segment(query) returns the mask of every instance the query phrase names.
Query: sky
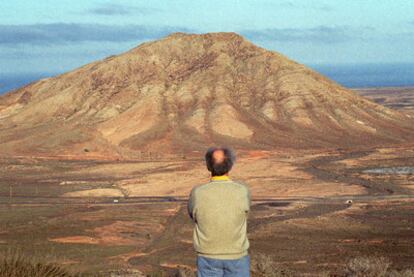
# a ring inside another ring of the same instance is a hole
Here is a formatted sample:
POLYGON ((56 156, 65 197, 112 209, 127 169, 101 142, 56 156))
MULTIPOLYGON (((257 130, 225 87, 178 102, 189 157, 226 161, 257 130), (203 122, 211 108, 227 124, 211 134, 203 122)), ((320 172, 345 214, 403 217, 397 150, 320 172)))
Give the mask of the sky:
POLYGON ((15 0, 11 1, 0 0, 0 76, 36 75, 40 76, 68 71, 95 60, 126 51, 145 41, 157 39, 174 32, 200 33, 226 31, 237 32, 257 45, 279 52, 301 63, 323 69, 328 65, 383 64, 414 64, 414 0, 337 0, 333 1, 317 0, 283 0, 279 1, 261 0, 208 0, 204 1, 188 0, 145 0, 58 0, 15 0))

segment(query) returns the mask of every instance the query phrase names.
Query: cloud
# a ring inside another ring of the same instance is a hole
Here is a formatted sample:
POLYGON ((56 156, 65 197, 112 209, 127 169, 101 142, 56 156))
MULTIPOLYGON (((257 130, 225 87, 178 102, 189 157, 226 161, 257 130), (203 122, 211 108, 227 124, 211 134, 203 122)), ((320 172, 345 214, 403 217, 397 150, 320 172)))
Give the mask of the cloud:
POLYGON ((127 5, 123 5, 112 3, 105 3, 95 7, 95 8, 88 9, 86 12, 90 14, 108 16, 129 15, 134 14, 138 14, 142 15, 151 14, 160 11, 159 9, 147 7, 140 7, 127 5))
POLYGON ((280 2, 272 3, 271 5, 277 6, 277 7, 285 9, 311 9, 328 12, 332 11, 335 9, 333 7, 327 4, 321 3, 313 3, 307 2, 305 5, 303 2, 299 3, 294 1, 282 1, 280 2))
POLYGON ((245 30, 241 31, 241 34, 252 40, 265 41, 294 42, 312 42, 329 44, 346 42, 348 41, 357 39, 362 40, 366 40, 375 29, 368 27, 364 27, 356 29, 344 26, 340 27, 322 26, 318 27, 310 28, 272 28, 256 30, 245 30))
POLYGON ((318 10, 328 12, 334 11, 335 10, 332 6, 325 4, 318 4, 320 5, 316 5, 312 6, 312 8, 318 10))
POLYGON ((192 31, 184 27, 170 26, 157 26, 135 25, 114 25, 92 24, 64 23, 54 23, 52 24, 13 25, 0 25, 0 45, 32 44, 39 45, 47 45, 86 42, 117 42, 134 41, 158 38, 174 32, 190 32, 192 31))

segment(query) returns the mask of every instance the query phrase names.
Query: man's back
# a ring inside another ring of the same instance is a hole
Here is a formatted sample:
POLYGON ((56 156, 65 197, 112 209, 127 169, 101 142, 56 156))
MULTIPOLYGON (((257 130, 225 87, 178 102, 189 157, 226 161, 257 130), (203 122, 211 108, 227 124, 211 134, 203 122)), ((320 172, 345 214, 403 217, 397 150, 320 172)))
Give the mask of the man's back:
POLYGON ((188 207, 189 212, 196 224, 193 233, 193 240, 195 249, 200 256, 208 257, 216 259, 238 259, 246 255, 249 244, 247 237, 247 215, 250 205, 250 194, 247 186, 231 180, 226 176, 213 177, 209 183, 194 188, 191 193, 188 207))

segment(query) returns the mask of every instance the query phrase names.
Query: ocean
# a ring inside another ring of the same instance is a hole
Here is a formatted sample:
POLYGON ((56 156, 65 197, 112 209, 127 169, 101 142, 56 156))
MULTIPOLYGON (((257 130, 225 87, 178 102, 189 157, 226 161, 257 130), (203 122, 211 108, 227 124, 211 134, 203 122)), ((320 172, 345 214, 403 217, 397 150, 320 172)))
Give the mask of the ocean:
POLYGON ((0 73, 0 94, 3 94, 14 89, 18 88, 40 79, 56 75, 59 73, 44 73, 40 72, 38 73, 18 73, 10 74, 0 73))
POLYGON ((313 69, 333 80, 346 87, 351 88, 383 87, 414 87, 414 64, 408 64, 397 63, 393 64, 371 64, 337 65, 308 65, 313 69))

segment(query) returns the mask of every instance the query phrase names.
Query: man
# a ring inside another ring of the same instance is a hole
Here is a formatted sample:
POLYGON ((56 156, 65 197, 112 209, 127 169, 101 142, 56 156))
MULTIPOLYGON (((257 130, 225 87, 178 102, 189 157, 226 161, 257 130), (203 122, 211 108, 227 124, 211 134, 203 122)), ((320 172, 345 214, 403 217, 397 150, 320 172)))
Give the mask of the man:
POLYGON ((234 163, 235 157, 232 151, 227 148, 214 148, 209 148, 205 156, 207 168, 211 173, 211 177, 210 182, 193 188, 190 194, 188 205, 188 212, 190 216, 195 224, 193 232, 193 242, 197 255, 198 277, 211 276, 235 276, 239 277, 250 276, 249 272, 250 268, 250 258, 248 254, 249 242, 247 236, 247 218, 250 207, 250 192, 246 185, 234 181, 229 178, 229 173, 234 163))

